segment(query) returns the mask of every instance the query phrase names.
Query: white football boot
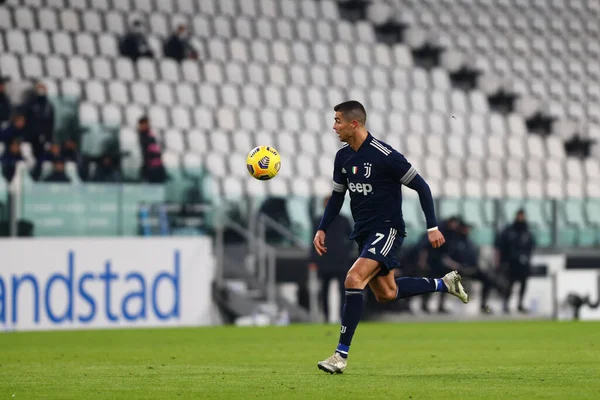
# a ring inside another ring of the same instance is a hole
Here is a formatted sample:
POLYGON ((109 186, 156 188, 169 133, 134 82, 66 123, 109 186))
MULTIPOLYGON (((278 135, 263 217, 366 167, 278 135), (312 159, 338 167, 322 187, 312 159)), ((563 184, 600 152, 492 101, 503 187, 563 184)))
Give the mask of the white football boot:
POLYGON ((331 374, 336 373, 341 373, 345 370, 347 363, 347 359, 343 358, 336 351, 333 355, 325 360, 318 362, 317 366, 321 370, 327 372, 331 374))
POLYGON ((448 293, 449 293, 459 298, 464 304, 468 303, 469 297, 464 288, 461 282, 462 279, 460 275, 457 271, 453 271, 446 274, 442 279, 444 283, 448 289, 448 293))

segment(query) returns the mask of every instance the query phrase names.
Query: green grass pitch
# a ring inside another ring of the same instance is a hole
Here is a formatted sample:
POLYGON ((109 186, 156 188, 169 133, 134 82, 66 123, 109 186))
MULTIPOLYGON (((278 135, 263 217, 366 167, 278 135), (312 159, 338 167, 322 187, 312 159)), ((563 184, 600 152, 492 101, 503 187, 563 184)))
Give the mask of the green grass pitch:
POLYGON ((467 322, 461 323, 364 323, 359 326, 350 354, 348 369, 342 375, 330 375, 318 370, 315 363, 331 354, 337 343, 338 327, 333 325, 298 325, 286 327, 246 328, 225 327, 190 329, 149 329, 22 333, 0 334, 0 399, 32 399, 45 398, 78 399, 112 398, 125 399, 181 399, 186 398, 209 399, 305 399, 338 398, 375 399, 600 399, 600 323, 544 322, 467 322))

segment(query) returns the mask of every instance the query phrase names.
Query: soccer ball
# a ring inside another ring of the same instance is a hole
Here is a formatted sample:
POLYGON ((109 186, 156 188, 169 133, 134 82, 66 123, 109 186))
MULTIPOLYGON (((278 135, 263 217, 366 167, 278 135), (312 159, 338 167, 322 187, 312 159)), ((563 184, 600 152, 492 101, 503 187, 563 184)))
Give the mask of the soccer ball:
POLYGON ((259 146, 250 151, 247 157, 247 169, 251 176, 259 180, 267 180, 271 179, 277 175, 280 169, 281 164, 280 160, 280 156, 277 150, 269 146, 259 146))

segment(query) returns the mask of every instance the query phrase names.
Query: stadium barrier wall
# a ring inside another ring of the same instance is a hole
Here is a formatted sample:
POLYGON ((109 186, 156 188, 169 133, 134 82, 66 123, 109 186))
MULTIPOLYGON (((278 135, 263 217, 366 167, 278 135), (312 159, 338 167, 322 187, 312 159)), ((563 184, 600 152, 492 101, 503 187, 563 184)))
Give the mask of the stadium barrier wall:
POLYGON ((24 239, 0 241, 0 330, 35 330, 186 326, 214 325, 219 323, 218 315, 212 301, 211 286, 214 276, 214 261, 211 238, 207 237, 190 238, 122 239, 117 238, 83 239, 24 239))

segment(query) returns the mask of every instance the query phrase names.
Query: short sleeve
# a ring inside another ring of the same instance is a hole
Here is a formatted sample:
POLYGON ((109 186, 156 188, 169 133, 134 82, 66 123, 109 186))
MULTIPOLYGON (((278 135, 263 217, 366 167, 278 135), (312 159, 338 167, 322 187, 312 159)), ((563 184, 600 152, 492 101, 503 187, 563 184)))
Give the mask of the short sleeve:
POLYGON ((414 167, 408 161, 402 154, 395 150, 394 149, 390 155, 387 158, 392 173, 398 181, 404 185, 408 185, 418 173, 414 167))
POLYGON ((339 151, 336 155, 334 163, 333 184, 333 191, 344 193, 346 191, 346 187, 347 177, 345 169, 344 170, 341 160, 340 153, 339 151))

